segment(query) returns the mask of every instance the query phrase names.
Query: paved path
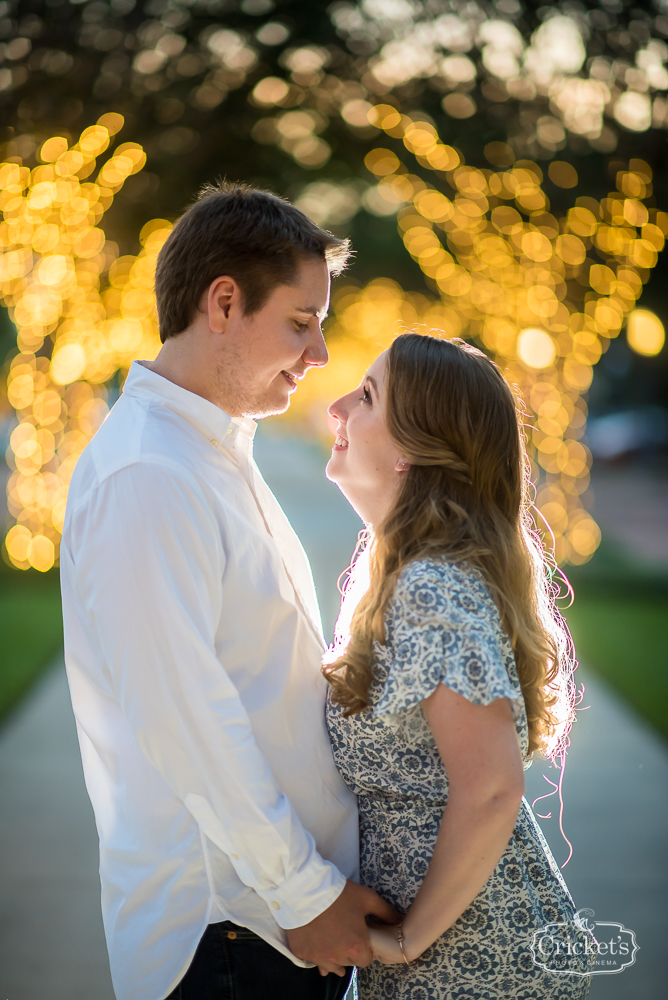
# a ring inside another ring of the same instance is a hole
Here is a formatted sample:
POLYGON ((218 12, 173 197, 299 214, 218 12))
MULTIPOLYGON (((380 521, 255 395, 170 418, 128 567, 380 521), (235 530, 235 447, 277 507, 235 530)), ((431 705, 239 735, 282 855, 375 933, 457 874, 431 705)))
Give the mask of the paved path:
POLYGON ((100 914, 97 843, 93 814, 84 786, 75 728, 64 670, 61 662, 45 677, 29 701, 18 710, 0 735, 0 997, 4 1000, 114 1000, 100 914))
MULTIPOLYGON (((563 871, 577 907, 593 909, 597 920, 618 922, 635 931, 640 950, 635 965, 619 974, 594 977, 590 997, 611 1000, 665 1000, 668 993, 668 958, 665 911, 668 894, 668 749, 663 741, 611 691, 591 674, 584 673, 586 711, 582 712, 574 729, 564 780, 564 830, 574 846, 574 855, 563 871)), ((562 865, 569 852, 558 829, 557 808, 537 802, 537 812, 554 814, 551 820, 539 820, 558 862, 562 865)), ((553 770, 535 764, 527 774, 527 797, 530 801, 550 789, 541 777, 543 771, 554 778, 553 770)))
MULTIPOLYGON (((113 1000, 101 925, 94 821, 83 783, 73 722, 62 666, 55 666, 0 734, 0 1000, 113 1000)), ((619 975, 595 977, 590 997, 602 1000, 665 1000, 668 977, 664 911, 668 881, 668 750, 649 728, 595 678, 586 675, 588 710, 582 712, 575 728, 565 781, 566 828, 576 851, 565 873, 578 907, 593 908, 597 919, 618 921, 635 930, 640 948, 635 966, 619 975)), ((335 488, 316 476, 323 458, 315 451, 262 437, 258 443, 258 460, 309 550, 322 600, 326 629, 331 630, 337 603, 335 580, 348 561, 360 523, 335 488)), ((562 862, 567 852, 552 819, 542 823, 557 858, 562 862)), ((529 771, 527 797, 532 798, 543 792, 540 770, 529 771)))

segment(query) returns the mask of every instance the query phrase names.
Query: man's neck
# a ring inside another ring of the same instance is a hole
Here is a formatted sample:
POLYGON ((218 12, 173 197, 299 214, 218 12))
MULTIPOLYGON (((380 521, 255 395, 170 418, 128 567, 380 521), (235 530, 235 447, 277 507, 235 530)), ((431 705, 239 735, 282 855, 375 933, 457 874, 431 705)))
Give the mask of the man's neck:
POLYGON ((145 367, 182 388, 207 400, 217 406, 231 417, 238 418, 244 415, 235 411, 236 408, 231 400, 227 400, 217 384, 211 378, 211 371, 216 369, 215 364, 206 366, 198 362, 200 352, 186 331, 176 337, 167 340, 156 358, 150 362, 144 362, 145 367), (183 341, 179 343, 181 336, 183 341))

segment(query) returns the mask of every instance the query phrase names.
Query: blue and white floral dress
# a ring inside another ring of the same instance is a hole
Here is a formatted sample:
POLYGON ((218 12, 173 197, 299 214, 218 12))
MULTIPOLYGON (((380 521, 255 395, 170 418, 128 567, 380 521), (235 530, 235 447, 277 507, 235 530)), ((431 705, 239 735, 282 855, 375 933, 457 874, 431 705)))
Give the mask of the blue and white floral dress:
MULTIPOLYGON (((326 714, 335 760, 346 783, 359 797, 362 884, 369 885, 403 912, 408 911, 430 863, 448 794, 448 777, 420 704, 441 682, 475 704, 488 704, 501 696, 510 700, 522 754, 528 765, 528 738, 525 708, 511 646, 496 607, 479 573, 466 565, 433 559, 411 562, 401 574, 386 616, 386 645, 375 644, 375 665, 368 709, 347 719, 330 698, 326 714)), ((589 992, 590 976, 547 972, 534 963, 530 947, 534 931, 557 921, 573 926, 574 902, 528 805, 524 799, 512 837, 491 878, 462 916, 415 963, 386 966, 376 962, 358 972, 360 1000, 531 1000, 580 1000, 589 992)), ((587 960, 570 957, 568 969, 587 974, 587 960)))

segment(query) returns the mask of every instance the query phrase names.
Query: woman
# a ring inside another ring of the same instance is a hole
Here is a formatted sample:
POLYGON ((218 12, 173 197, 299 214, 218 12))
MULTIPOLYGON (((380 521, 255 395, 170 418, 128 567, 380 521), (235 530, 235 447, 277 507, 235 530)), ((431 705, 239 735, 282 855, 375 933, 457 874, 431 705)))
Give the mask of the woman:
POLYGON ((524 798, 523 769, 537 750, 553 756, 563 748, 573 719, 573 663, 568 631, 554 606, 545 557, 531 520, 529 469, 514 395, 495 364, 464 342, 405 334, 374 362, 360 387, 329 407, 339 426, 327 472, 369 527, 370 541, 352 571, 325 674, 331 685, 327 719, 336 762, 349 787, 359 795, 362 879, 406 914, 401 927, 375 927, 371 932, 375 962, 359 972, 360 1000, 440 1000, 444 998, 584 998, 590 986, 588 959, 567 955, 566 940, 587 934, 573 924, 574 903, 524 798), (560 923, 561 947, 536 957, 561 972, 547 971, 532 960, 533 931, 560 923))

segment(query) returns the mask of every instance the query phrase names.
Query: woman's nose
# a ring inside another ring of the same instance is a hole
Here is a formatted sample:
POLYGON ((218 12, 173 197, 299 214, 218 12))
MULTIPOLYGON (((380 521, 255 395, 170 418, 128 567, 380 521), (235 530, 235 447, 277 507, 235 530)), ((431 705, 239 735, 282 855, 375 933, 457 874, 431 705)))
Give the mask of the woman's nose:
POLYGON ((328 408, 327 412, 329 417, 340 422, 345 423, 347 416, 346 397, 344 396, 333 402, 328 408))

